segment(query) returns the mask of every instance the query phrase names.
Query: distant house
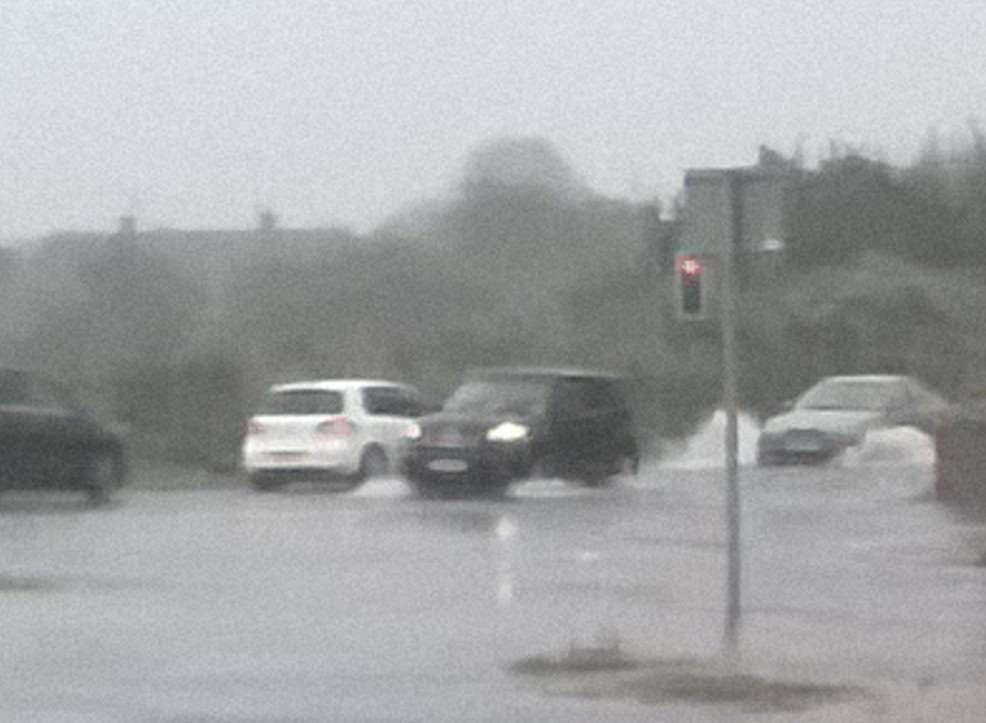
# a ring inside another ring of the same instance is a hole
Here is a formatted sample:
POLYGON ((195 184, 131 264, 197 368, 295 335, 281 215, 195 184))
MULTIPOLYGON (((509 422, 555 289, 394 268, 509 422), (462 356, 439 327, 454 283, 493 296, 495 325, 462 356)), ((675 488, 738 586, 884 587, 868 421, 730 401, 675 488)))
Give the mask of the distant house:
POLYGON ((742 229, 740 246, 736 251, 741 255, 783 252, 788 220, 785 216, 786 196, 793 187, 800 173, 795 166, 767 148, 761 147, 760 156, 756 165, 729 170, 737 173, 740 192, 739 209, 734 209, 723 169, 691 169, 686 174, 679 246, 679 251, 712 254, 720 253, 727 238, 732 236, 732 224, 737 215, 742 229))
POLYGON ((247 266, 290 261, 294 263, 324 259, 337 252, 352 248, 360 240, 347 230, 336 228, 295 229, 278 227, 273 213, 260 214, 258 225, 252 229, 190 229, 158 228, 142 231, 138 229, 137 220, 131 216, 122 216, 116 233, 80 232, 61 232, 42 238, 39 243, 49 263, 63 263, 77 267, 100 251, 113 248, 138 248, 169 260, 180 273, 196 283, 213 300, 222 296, 238 271, 247 266))

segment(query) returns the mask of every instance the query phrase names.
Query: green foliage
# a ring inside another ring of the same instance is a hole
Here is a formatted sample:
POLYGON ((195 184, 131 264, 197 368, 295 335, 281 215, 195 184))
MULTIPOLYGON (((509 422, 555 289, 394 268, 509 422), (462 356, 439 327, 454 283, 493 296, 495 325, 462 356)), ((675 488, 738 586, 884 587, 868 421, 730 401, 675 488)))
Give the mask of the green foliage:
POLYGON ((833 267, 794 273, 778 287, 747 296, 743 312, 742 355, 745 369, 741 386, 747 408, 763 413, 799 392, 823 375, 844 373, 904 373, 916 375, 946 393, 955 394, 986 355, 986 317, 978 312, 986 291, 986 280, 973 273, 928 268, 890 255, 865 254, 850 268, 833 267))
POLYGON ((164 461, 189 463, 209 469, 228 471, 235 468, 237 448, 243 421, 249 410, 247 389, 242 372, 237 363, 217 351, 167 364, 148 360, 135 365, 108 383, 115 394, 114 403, 117 418, 131 429, 140 455, 164 461))
POLYGON ((863 253, 875 251, 895 254, 923 263, 946 266, 968 261, 970 250, 958 227, 958 219, 942 200, 901 183, 889 166, 856 156, 826 162, 817 174, 803 175, 791 192, 788 218, 790 259, 799 267, 806 268, 835 264, 845 265, 855 262, 863 253))
MULTIPOLYGON (((35 367, 108 401, 112 413, 130 427, 138 456, 224 469, 234 466, 241 424, 268 383, 301 377, 380 376, 415 382, 437 401, 449 393, 468 367, 513 364, 585 366, 626 373, 640 425, 662 436, 685 436, 720 403, 721 353, 717 324, 675 321, 667 266, 680 226, 662 219, 656 204, 640 205, 601 197, 584 187, 553 147, 539 139, 506 140, 485 145, 469 158, 460 196, 388 225, 386 232, 362 238, 343 233, 297 237, 275 228, 225 235, 219 251, 168 253, 171 240, 127 246, 117 237, 59 236, 29 255, 2 257, 0 343, 8 363, 35 367)), ((986 156, 976 149, 958 174, 931 158, 903 171, 857 157, 835 158, 814 174, 798 170, 791 201, 788 263, 765 271, 754 267, 740 301, 740 390, 743 406, 762 416, 827 373, 892 371, 913 373, 949 393, 986 366, 986 279, 983 274, 986 156)))
POLYGON ((789 258, 798 268, 854 264, 863 254, 875 252, 895 255, 924 265, 951 268, 986 263, 986 142, 975 126, 971 146, 946 155, 933 135, 919 160, 911 168, 897 169, 855 153, 836 155, 823 163, 817 172, 797 174, 788 195, 786 210, 789 258))

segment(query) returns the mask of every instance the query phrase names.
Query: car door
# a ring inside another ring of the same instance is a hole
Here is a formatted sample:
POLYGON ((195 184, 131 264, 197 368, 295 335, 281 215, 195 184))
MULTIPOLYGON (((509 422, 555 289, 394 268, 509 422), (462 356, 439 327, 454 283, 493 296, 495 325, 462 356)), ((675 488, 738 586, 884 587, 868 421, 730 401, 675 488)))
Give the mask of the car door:
POLYGON ((37 419, 38 425, 34 442, 38 469, 48 483, 65 478, 82 465, 82 447, 81 443, 84 433, 81 420, 75 409, 70 409, 70 404, 61 397, 52 386, 40 380, 33 380, 31 386, 32 403, 38 414, 37 419))
POLYGON ((622 391, 615 380, 607 379, 599 379, 594 382, 592 404, 597 411, 596 420, 596 433, 598 437, 597 460, 603 463, 612 463, 625 455, 634 453, 633 433, 631 416, 624 399, 622 391))
POLYGON ((622 455, 625 444, 624 439, 626 433, 623 407, 619 403, 610 380, 603 378, 586 379, 586 392, 588 411, 586 418, 586 426, 591 439, 587 449, 592 463, 605 466, 613 463, 622 455))
POLYGON ((30 483, 36 477, 40 477, 36 469, 38 461, 33 450, 37 447, 32 442, 44 428, 43 420, 31 399, 29 376, 18 370, 4 370, 0 375, 0 475, 6 485, 17 486, 30 483))
POLYGON ((579 377, 562 377, 554 384, 551 397, 548 432, 545 448, 546 456, 554 462, 562 472, 580 472, 594 459, 598 445, 596 430, 598 424, 592 404, 592 395, 589 380, 579 377))
POLYGON ((19 444, 22 464, 21 473, 23 479, 31 484, 57 484, 80 470, 84 460, 85 443, 92 435, 92 422, 68 395, 54 385, 40 379, 32 378, 26 384, 26 403, 19 413, 21 427, 19 444))

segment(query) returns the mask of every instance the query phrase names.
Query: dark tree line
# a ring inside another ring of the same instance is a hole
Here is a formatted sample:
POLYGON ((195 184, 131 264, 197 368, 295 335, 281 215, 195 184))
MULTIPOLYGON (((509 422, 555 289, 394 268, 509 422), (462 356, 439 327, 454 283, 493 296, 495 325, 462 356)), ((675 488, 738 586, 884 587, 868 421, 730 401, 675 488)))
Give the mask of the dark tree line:
MULTIPOLYGON (((655 205, 606 198, 587 187, 550 143, 541 139, 503 139, 482 145, 467 158, 459 191, 453 198, 412 208, 365 237, 338 232, 321 239, 278 231, 273 215, 257 231, 226 234, 200 258, 191 249, 176 257, 172 235, 138 234, 135 238, 79 234, 52 237, 28 250, 0 254, 0 337, 6 363, 37 368, 74 386, 129 426, 139 455, 226 469, 234 464, 239 428, 263 387, 275 381, 314 376, 384 376, 415 382, 438 401, 467 367, 500 364, 560 364, 611 368, 633 377, 639 421, 660 436, 685 435, 719 403, 720 346, 715 324, 682 324, 673 317, 669 264, 680 230, 674 216, 655 205)), ((856 153, 839 152, 811 172, 786 159, 794 180, 786 199, 787 258, 743 292, 741 317, 742 395, 746 408, 762 414, 826 373, 890 371, 914 373, 953 395, 986 367, 986 144, 975 129, 970 147, 946 154, 932 143, 912 166, 898 169, 856 153)))

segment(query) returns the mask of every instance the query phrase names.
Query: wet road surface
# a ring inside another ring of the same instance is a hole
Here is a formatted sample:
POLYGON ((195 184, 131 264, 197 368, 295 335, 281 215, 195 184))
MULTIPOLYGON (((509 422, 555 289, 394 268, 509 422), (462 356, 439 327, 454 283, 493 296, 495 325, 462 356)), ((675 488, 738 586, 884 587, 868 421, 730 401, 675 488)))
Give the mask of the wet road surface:
POLYGON ((0 721, 475 721, 980 720, 986 697, 986 577, 984 528, 941 507, 931 498, 931 467, 913 465, 850 469, 744 469, 743 665, 748 669, 802 681, 857 684, 869 692, 859 700, 789 712, 748 710, 724 704, 670 702, 646 705, 630 699, 563 696, 507 669, 520 658, 616 639, 627 653, 643 659, 716 658, 721 650, 724 558, 720 471, 657 469, 604 490, 585 490, 554 481, 528 482, 503 501, 420 501, 398 480, 375 482, 344 496, 302 488, 266 495, 239 488, 183 492, 126 491, 108 508, 86 511, 72 498, 20 495, 0 497, 0 608, 3 630, 0 664, 0 721))

